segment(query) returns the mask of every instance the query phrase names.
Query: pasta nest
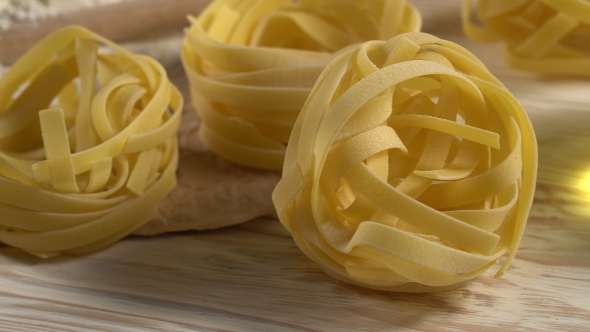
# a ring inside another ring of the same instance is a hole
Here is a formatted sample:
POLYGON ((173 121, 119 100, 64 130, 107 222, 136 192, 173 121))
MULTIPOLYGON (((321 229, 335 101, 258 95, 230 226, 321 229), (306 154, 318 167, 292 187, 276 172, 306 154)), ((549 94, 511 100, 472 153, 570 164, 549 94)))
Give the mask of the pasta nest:
POLYGON ((474 55, 454 43, 423 33, 409 33, 384 41, 371 41, 341 55, 328 65, 322 73, 296 123, 287 149, 282 178, 273 192, 273 201, 282 224, 289 230, 300 249, 336 279, 372 288, 397 291, 438 291, 457 287, 487 270, 508 251, 509 255, 497 276, 501 275, 516 253, 532 202, 537 164, 537 146, 531 123, 520 104, 474 55))
POLYGON ((463 0, 463 16, 464 30, 470 38, 481 41, 504 41, 506 48, 506 60, 512 67, 547 74, 556 74, 582 76, 590 76, 590 0, 481 0, 477 1, 476 17, 482 22, 483 26, 473 24, 470 17, 473 6, 473 0, 463 0))
POLYGON ((367 1, 345 0, 216 0, 197 18, 190 18, 191 26, 185 31, 182 58, 191 87, 192 103, 202 121, 199 131, 200 138, 214 153, 228 160, 239 164, 262 169, 280 170, 284 159, 285 148, 295 121, 321 71, 334 56, 349 47, 367 40, 388 39, 400 33, 419 30, 421 22, 418 12, 404 0, 371 0, 367 1))
POLYGON ((47 37, 16 62, 0 81, 0 216, 0 241, 42 257, 50 257, 62 252, 80 254, 100 249, 127 235, 158 215, 157 203, 175 187, 178 152, 175 133, 179 124, 183 102, 181 94, 169 81, 163 67, 151 58, 133 54, 94 33, 79 27, 68 27, 47 37))

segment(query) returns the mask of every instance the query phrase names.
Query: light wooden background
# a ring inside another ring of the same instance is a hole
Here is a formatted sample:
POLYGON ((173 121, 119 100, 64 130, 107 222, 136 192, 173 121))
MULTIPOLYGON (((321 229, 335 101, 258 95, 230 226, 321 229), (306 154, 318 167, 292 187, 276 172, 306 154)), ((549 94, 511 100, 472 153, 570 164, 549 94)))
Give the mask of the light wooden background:
MULTIPOLYGON (((413 0, 414 4, 422 11, 425 31, 459 43, 471 50, 509 87, 529 112, 537 132, 540 149, 540 175, 535 201, 520 250, 512 266, 502 279, 494 279, 492 270, 461 288, 442 294, 427 295, 375 292, 333 281, 298 250, 288 234, 274 217, 260 218, 235 227, 203 232, 188 232, 150 237, 131 237, 102 252, 84 257, 66 257, 45 261, 34 258, 8 247, 0 248, 0 331, 360 331, 590 331, 590 193, 580 189, 582 179, 590 174, 590 80, 549 79, 509 69, 502 63, 502 46, 476 44, 462 36, 459 18, 459 1, 413 0)), ((186 84, 177 63, 171 66, 171 73, 178 85, 186 84)))

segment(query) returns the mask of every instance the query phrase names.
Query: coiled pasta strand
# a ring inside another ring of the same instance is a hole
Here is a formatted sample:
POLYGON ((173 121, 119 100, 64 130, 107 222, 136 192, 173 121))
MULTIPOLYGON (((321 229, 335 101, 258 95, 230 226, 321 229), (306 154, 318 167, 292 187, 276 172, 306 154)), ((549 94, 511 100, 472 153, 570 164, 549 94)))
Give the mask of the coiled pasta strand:
POLYGON ((476 8, 477 17, 484 25, 480 26, 473 23, 470 17, 473 6, 473 0, 463 0, 463 24, 465 33, 474 40, 491 42, 496 41, 503 41, 506 49, 505 56, 507 63, 514 68, 555 75, 590 76, 590 1, 582 0, 478 0, 476 8))
POLYGON ((178 150, 175 132, 180 122, 183 99, 178 90, 171 84, 163 67, 151 58, 130 53, 121 47, 81 27, 68 27, 53 34, 39 43, 14 64, 0 81, 0 216, 0 241, 42 257, 48 257, 64 253, 80 254, 104 248, 132 232, 158 215, 157 203, 177 185, 175 173, 178 160, 178 150))
POLYGON ((371 288, 396 291, 441 291, 459 286, 487 270, 507 252, 508 257, 496 276, 502 275, 516 253, 533 199, 537 164, 537 146, 532 126, 522 106, 473 54, 451 42, 424 33, 408 33, 383 41, 371 41, 344 53, 328 65, 322 73, 296 123, 287 149, 282 178, 273 193, 273 201, 280 219, 302 251, 337 279, 371 288))
POLYGON ((199 134, 201 138, 213 152, 235 163, 257 168, 279 170, 283 162, 285 150, 293 125, 319 74, 329 61, 352 45, 374 39, 387 39, 400 33, 419 30, 421 22, 418 12, 404 0, 374 0, 366 1, 344 0, 247 0, 216 0, 197 18, 191 18, 191 26, 185 32, 182 58, 191 87, 192 102, 202 121, 199 134))

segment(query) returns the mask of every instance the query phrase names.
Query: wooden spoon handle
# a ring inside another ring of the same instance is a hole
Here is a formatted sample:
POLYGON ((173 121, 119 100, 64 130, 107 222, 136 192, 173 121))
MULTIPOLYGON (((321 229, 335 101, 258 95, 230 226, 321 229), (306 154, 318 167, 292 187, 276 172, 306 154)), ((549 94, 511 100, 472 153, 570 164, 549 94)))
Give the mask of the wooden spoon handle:
POLYGON ((0 32, 0 63, 7 64, 11 63, 39 41, 54 31, 69 25, 81 25, 115 42, 123 42, 140 38, 151 33, 162 32, 180 28, 188 25, 187 14, 197 15, 211 0, 130 0, 114 4, 85 9, 74 12, 57 15, 38 22, 16 23, 10 26, 8 30, 0 32))

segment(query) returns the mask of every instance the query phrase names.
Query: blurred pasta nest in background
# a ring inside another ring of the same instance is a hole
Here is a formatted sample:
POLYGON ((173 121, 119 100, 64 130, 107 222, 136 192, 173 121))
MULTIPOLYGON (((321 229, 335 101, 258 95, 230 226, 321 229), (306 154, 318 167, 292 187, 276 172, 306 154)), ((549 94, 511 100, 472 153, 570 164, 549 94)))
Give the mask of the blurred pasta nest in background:
POLYGON ((84 253, 105 247, 132 232, 158 215, 157 203, 176 186, 175 170, 179 159, 175 132, 179 124, 183 101, 182 96, 169 81, 163 67, 151 58, 133 54, 84 28, 68 27, 43 40, 16 62, 0 81, 0 216, 0 241, 43 257, 66 253, 84 253))
POLYGON ((283 163, 285 148, 294 123, 318 76, 324 67, 335 55, 353 45, 369 40, 388 39, 400 33, 419 30, 421 22, 418 12, 404 0, 245 0, 216 0, 197 18, 191 18, 191 27, 186 30, 182 56, 191 87, 192 102, 201 119, 200 137, 213 152, 235 163, 258 168, 279 170, 283 163))
POLYGON ((386 41, 371 41, 340 55, 324 69, 296 123, 286 153, 283 176, 273 193, 273 201, 280 219, 303 252, 318 263, 331 275, 340 280, 372 288, 397 291, 438 291, 456 287, 484 272, 506 253, 510 253, 497 275, 501 275, 516 253, 532 202, 537 164, 536 142, 529 119, 520 104, 474 55, 454 43, 423 33, 407 33, 386 41))
POLYGON ((549 74, 560 74, 582 76, 590 76, 590 0, 478 0, 476 7, 476 19, 482 22, 483 26, 473 23, 471 17, 474 0, 463 0, 463 18, 464 30, 469 37, 481 41, 504 41, 506 48, 506 59, 509 65, 516 68, 549 74))

